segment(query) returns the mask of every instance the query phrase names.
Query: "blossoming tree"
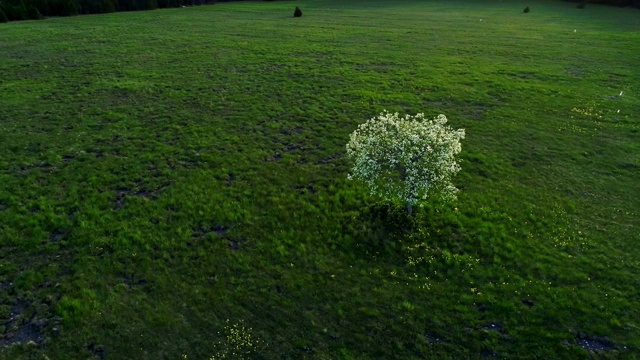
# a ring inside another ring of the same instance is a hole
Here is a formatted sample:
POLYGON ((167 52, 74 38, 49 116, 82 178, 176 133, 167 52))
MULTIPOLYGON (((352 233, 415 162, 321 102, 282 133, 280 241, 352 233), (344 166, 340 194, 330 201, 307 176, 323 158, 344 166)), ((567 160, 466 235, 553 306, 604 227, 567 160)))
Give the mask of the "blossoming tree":
POLYGON ((354 164, 348 178, 361 180, 367 184, 372 194, 378 195, 387 200, 403 202, 407 204, 408 212, 412 214, 412 205, 431 196, 437 196, 444 200, 454 200, 458 189, 453 186, 451 179, 460 169, 456 156, 461 150, 461 141, 465 135, 464 129, 455 130, 445 125, 448 119, 442 114, 431 120, 425 119, 424 114, 407 115, 402 119, 398 113, 383 112, 379 115, 360 125, 350 136, 350 140, 346 146, 347 154, 354 164))

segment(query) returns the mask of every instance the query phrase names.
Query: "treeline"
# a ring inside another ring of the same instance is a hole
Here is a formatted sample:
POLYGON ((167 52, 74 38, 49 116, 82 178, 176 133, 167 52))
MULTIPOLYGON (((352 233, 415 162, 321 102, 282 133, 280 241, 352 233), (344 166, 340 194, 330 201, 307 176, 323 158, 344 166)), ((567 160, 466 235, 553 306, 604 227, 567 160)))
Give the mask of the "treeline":
POLYGON ((0 0, 0 22, 33 19, 41 19, 53 16, 67 16, 83 14, 89 14, 108 13, 122 11, 130 11, 151 10, 161 8, 165 8, 211 4, 216 2, 233 1, 231 0, 0 0))
MULTIPOLYGON (((33 19, 41 19, 51 16, 67 16, 85 14, 107 13, 121 11, 134 11, 197 5, 201 5, 234 0, 0 0, 0 22, 33 19)), ((570 1, 581 3, 583 7, 588 3, 603 4, 607 5, 640 7, 640 0, 567 0, 570 1)))
POLYGON ((633 7, 640 8, 640 0, 565 0, 567 1, 579 3, 584 7, 588 4, 596 4, 609 5, 623 7, 633 7))

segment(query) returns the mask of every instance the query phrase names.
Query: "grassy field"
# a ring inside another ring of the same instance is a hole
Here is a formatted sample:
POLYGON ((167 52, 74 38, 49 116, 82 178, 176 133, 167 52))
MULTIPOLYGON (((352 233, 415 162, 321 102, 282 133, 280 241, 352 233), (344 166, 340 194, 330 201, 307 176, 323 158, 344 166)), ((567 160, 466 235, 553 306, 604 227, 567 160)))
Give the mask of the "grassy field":
POLYGON ((0 25, 0 359, 205 359, 221 355, 261 359, 520 358, 525 359, 640 358, 640 179, 640 11, 594 6, 581 10, 566 2, 456 1, 374 1, 302 0, 295 2, 245 2, 190 8, 27 21, 0 25), (345 179, 349 169, 344 146, 355 127, 385 109, 405 113, 446 114, 454 128, 467 129, 456 185, 461 189, 458 201, 448 205, 425 204, 408 217, 404 206, 378 202, 362 185, 345 179), (296 4, 305 12, 301 19, 291 17, 296 4))

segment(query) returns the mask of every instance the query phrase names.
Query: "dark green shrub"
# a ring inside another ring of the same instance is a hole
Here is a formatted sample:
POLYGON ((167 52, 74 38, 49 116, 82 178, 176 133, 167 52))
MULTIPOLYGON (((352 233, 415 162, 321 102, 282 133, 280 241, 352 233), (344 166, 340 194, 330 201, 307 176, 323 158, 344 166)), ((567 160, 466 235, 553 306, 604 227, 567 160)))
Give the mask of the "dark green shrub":
POLYGON ((302 16, 302 12, 300 8, 296 6, 294 13, 294 17, 300 17, 302 16))

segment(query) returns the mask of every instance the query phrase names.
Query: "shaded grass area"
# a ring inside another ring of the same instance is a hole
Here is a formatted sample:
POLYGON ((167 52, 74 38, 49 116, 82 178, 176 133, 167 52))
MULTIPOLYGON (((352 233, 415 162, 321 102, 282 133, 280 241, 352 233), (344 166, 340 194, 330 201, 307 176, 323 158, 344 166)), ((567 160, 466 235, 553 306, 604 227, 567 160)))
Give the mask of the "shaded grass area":
POLYGON ((637 59, 640 52, 637 12, 594 6, 577 11, 572 4, 541 2, 524 15, 520 5, 497 2, 344 2, 300 1, 304 16, 294 20, 290 2, 246 2, 205 7, 56 19, 0 25, 0 177, 0 358, 67 357, 201 359, 225 350, 225 321, 246 323, 260 342, 252 356, 258 358, 561 358, 638 356, 638 294, 639 112, 637 59), (456 204, 428 204, 409 219, 402 205, 380 204, 359 185, 348 181, 344 146, 355 126, 385 109, 407 113, 446 114, 453 126, 467 129, 461 172, 456 181, 462 191, 456 204))

